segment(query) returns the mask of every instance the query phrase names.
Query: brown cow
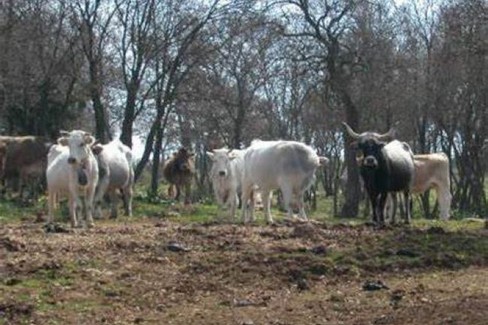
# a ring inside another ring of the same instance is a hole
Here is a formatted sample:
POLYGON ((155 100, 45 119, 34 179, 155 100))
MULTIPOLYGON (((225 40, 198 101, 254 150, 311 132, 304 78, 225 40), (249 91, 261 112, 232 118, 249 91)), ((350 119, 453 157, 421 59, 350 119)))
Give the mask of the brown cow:
POLYGON ((188 205, 191 201, 190 194, 191 196, 191 187, 192 179, 195 173, 194 153, 189 153, 187 149, 182 147, 170 158, 165 163, 163 167, 163 176, 170 184, 168 191, 168 195, 178 201, 180 197, 181 189, 183 186, 185 193, 185 197, 184 201, 188 205), (176 193, 174 194, 175 189, 176 193))
POLYGON ((2 183, 6 184, 12 181, 17 182, 20 197, 22 197, 23 186, 29 184, 38 184, 44 177, 45 170, 47 165, 47 155, 49 148, 52 143, 46 138, 34 136, 0 136, 0 178, 2 183))

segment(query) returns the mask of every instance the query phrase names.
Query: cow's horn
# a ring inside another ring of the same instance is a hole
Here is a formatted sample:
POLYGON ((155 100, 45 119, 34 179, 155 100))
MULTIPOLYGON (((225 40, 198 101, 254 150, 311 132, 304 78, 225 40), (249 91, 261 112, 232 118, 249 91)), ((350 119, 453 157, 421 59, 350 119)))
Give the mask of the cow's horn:
POLYGON ((67 136, 71 133, 69 132, 64 130, 60 130, 60 135, 63 136, 67 136))
POLYGON ((388 141, 394 139, 395 135, 396 132, 394 128, 390 128, 388 132, 380 135, 378 136, 378 140, 383 141, 388 141))
POLYGON ((354 139, 358 139, 360 135, 352 130, 352 129, 346 122, 342 122, 342 123, 345 128, 345 129, 350 136, 354 139))

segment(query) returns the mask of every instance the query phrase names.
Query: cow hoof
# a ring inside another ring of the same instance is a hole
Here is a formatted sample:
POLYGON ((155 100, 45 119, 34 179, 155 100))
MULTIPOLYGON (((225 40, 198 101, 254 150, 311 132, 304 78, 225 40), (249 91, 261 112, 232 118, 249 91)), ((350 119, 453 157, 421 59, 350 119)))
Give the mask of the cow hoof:
POLYGON ((87 228, 93 228, 95 225, 93 221, 89 222, 87 222, 87 228))
POLYGON ((386 228, 386 227, 384 223, 377 223, 373 225, 374 229, 378 230, 382 230, 386 228))

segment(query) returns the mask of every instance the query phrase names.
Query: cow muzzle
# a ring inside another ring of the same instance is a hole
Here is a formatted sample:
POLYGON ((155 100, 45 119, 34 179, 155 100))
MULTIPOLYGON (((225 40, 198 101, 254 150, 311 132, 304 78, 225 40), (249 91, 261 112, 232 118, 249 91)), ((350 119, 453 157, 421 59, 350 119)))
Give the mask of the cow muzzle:
POLYGON ((368 156, 364 158, 363 162, 363 166, 371 168, 376 168, 378 166, 378 162, 376 158, 373 156, 368 156))
POLYGON ((67 163, 72 165, 76 163, 76 158, 72 157, 69 157, 67 161, 69 162, 67 163))

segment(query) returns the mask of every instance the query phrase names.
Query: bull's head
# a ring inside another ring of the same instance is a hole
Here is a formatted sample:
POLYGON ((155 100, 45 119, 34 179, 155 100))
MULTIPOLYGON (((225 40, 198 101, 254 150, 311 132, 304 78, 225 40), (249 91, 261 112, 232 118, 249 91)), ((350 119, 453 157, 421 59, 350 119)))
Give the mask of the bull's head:
POLYGON ((390 130, 384 134, 380 134, 375 132, 364 132, 360 134, 356 133, 346 122, 342 123, 346 131, 349 135, 350 137, 356 141, 360 141, 369 138, 374 138, 380 141, 388 142, 393 140, 395 137, 396 132, 394 128, 390 128, 390 130))
POLYGON ((352 147, 358 150, 357 153, 357 160, 359 165, 368 168, 376 168, 378 165, 378 159, 381 157, 382 153, 381 154, 382 149, 388 142, 393 140, 395 135, 395 131, 392 127, 387 133, 381 134, 374 132, 364 132, 360 134, 356 133, 347 123, 343 122, 343 126, 350 137, 354 140, 351 144, 352 147))

